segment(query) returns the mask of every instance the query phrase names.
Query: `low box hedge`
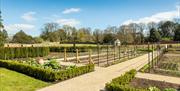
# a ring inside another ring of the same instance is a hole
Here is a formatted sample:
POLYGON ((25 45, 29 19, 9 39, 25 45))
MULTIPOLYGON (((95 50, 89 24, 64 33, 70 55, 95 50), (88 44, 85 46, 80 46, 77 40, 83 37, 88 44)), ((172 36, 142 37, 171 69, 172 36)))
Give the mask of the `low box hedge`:
POLYGON ((129 70, 131 71, 127 72, 123 75, 121 75, 121 76, 114 79, 109 83, 106 83, 106 90, 109 91, 148 91, 145 89, 139 89, 129 86, 129 82, 130 83, 132 79, 134 79, 137 72, 135 71, 137 70, 132 69, 134 70, 129 70))
POLYGON ((54 71, 50 69, 45 69, 37 67, 32 66, 25 64, 13 61, 4 60, 0 60, 0 67, 2 67, 12 70, 28 75, 36 78, 41 80, 48 81, 52 81, 50 82, 57 81, 61 81, 77 76, 90 72, 94 71, 94 66, 93 64, 85 65, 87 66, 76 67, 71 69, 56 71, 54 71))

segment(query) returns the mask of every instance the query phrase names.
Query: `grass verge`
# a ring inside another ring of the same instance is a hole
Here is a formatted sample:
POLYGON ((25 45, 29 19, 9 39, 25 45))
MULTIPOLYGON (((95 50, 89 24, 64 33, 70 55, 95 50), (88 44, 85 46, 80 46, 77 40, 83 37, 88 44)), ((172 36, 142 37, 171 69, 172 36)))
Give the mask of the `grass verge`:
POLYGON ((48 85, 50 85, 50 83, 44 82, 40 80, 35 79, 33 78, 20 73, 13 71, 3 68, 0 67, 0 91, 35 91, 37 89, 44 87, 48 85))

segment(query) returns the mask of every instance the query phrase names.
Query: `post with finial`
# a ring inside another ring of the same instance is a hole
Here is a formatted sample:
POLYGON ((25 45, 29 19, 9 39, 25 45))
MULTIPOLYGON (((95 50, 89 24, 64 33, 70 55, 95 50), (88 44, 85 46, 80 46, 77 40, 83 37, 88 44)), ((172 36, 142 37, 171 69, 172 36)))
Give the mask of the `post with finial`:
POLYGON ((76 49, 76 62, 79 63, 80 62, 79 58, 78 49, 76 49))
POLYGON ((91 54, 92 54, 92 50, 90 48, 89 51, 89 64, 94 64, 94 62, 93 62, 91 54))
POLYGON ((66 48, 64 48, 64 61, 67 61, 67 55, 66 48))

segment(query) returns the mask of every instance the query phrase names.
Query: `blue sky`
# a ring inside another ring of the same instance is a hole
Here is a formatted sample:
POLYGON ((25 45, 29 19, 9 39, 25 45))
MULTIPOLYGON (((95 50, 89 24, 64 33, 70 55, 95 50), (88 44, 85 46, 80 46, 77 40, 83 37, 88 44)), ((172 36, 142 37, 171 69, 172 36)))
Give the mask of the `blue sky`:
POLYGON ((40 34, 42 30, 41 29, 45 23, 50 22, 56 22, 60 24, 61 25, 67 24, 68 25, 74 26, 78 28, 83 27, 90 27, 94 29, 97 28, 103 29, 109 26, 119 26, 123 24, 126 24, 130 22, 138 22, 136 23, 143 22, 156 21, 166 19, 170 19, 175 16, 176 11, 176 7, 178 0, 0 0, 1 1, 0 5, 2 12, 2 16, 4 20, 3 22, 9 34, 13 34, 22 29, 27 33, 36 36, 40 34))

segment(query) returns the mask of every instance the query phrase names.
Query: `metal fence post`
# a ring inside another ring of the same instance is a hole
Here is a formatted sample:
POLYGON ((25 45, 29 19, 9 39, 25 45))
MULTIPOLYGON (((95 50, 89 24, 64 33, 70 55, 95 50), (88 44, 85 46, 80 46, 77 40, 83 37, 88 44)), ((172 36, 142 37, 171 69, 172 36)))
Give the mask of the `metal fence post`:
POLYGON ((124 48, 123 55, 124 53, 123 58, 127 58, 126 57, 127 48, 125 46, 124 48))
POLYGON ((127 51, 128 51, 127 54, 129 60, 129 44, 127 48, 128 48, 127 51))
POLYGON ((158 62, 158 47, 156 43, 156 67, 158 64, 157 65, 158 62))
POLYGON ((119 61, 121 57, 121 50, 120 49, 121 49, 119 45, 118 49, 119 48, 119 61))
POLYGON ((99 57, 100 53, 100 48, 98 43, 98 47, 97 45, 98 49, 97 47, 98 51, 98 67, 100 65, 100 61, 99 57))
POLYGON ((149 70, 149 74, 150 72, 151 65, 150 62, 150 52, 149 48, 150 50, 149 45, 149 41, 148 43, 148 58, 149 70))
POLYGON ((78 49, 76 49, 76 62, 79 63, 80 62, 79 58, 78 49))
POLYGON ((29 54, 28 50, 28 47, 26 47, 26 58, 28 58, 28 52, 29 54))
POLYGON ((116 59, 116 46, 114 46, 114 63, 116 59))
POLYGON ((154 47, 152 43, 152 66, 154 69, 154 47))
POLYGON ((109 59, 109 46, 107 44, 107 65, 109 65, 109 61, 108 63, 109 59))

